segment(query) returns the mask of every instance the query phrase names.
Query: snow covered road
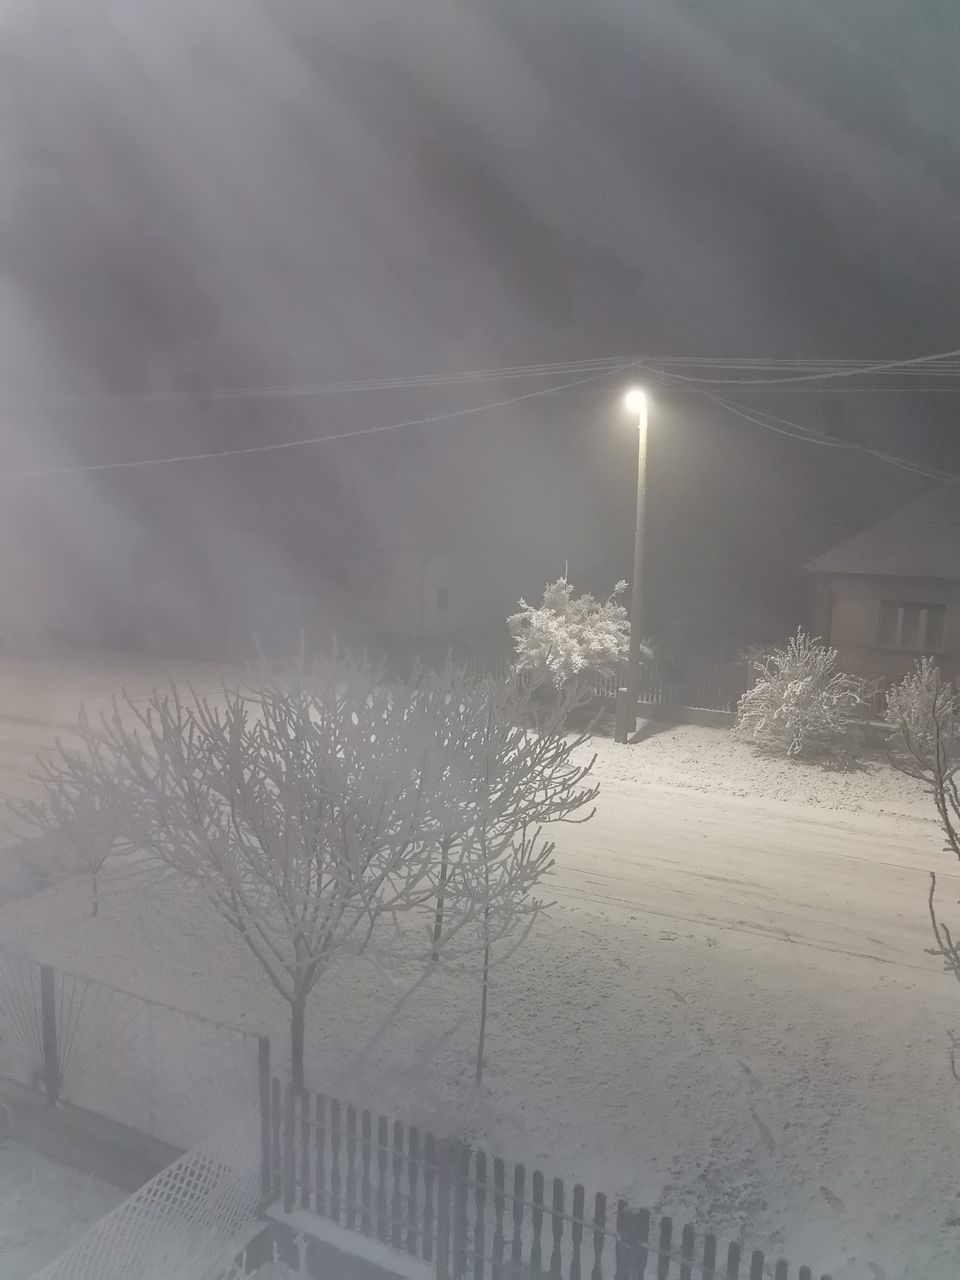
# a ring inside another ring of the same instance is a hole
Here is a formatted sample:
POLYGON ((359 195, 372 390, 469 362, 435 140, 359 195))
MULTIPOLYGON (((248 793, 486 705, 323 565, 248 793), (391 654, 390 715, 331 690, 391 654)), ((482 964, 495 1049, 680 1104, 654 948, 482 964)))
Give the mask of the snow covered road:
POLYGON ((559 900, 588 902, 657 920, 740 932, 787 943, 929 972, 932 964, 922 953, 931 940, 924 907, 929 869, 937 869, 945 893, 952 883, 960 892, 960 876, 941 855, 937 824, 930 819, 813 811, 780 804, 763 804, 641 785, 630 792, 605 786, 597 815, 587 827, 558 829, 558 872, 549 892, 559 900))

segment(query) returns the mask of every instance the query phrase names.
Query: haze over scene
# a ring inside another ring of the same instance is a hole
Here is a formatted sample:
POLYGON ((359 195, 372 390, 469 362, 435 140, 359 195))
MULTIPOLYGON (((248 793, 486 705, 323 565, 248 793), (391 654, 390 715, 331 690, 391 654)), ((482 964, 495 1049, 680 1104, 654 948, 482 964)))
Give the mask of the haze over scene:
MULTIPOLYGON (((73 612, 126 623, 123 583, 145 565, 198 565, 227 615, 237 577, 315 574, 348 589, 386 547, 483 543, 524 561, 528 593, 565 566, 586 586, 608 587, 630 566, 634 438, 618 407, 628 370, 483 412, 326 445, 63 475, 24 473, 245 449, 386 425, 504 401, 590 374, 326 394, 211 395, 215 390, 306 386, 626 355, 895 360, 959 345, 957 8, 943 3, 655 0, 422 0, 307 3, 303 0, 106 0, 94 6, 10 3, 0 26, 4 203, 0 227, 5 546, 6 576, 46 585, 73 612)), ((667 376, 652 379, 649 531, 652 631, 727 644, 794 625, 799 565, 838 537, 912 494, 924 481, 860 453, 813 447, 775 435, 667 376)), ((954 381, 929 374, 736 390, 736 404, 942 468, 958 468, 954 381)))

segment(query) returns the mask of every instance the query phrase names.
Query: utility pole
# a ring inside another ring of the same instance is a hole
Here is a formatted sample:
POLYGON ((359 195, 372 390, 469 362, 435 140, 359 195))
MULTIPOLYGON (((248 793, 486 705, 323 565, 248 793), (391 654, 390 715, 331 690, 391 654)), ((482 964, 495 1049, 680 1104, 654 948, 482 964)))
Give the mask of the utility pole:
POLYGON ((630 618, 630 640, 626 688, 618 689, 615 739, 624 743, 636 728, 636 719, 639 696, 639 669, 643 623, 643 593, 648 426, 648 397, 642 389, 634 388, 627 393, 624 402, 628 411, 636 416, 638 432, 638 463, 634 555, 630 618))

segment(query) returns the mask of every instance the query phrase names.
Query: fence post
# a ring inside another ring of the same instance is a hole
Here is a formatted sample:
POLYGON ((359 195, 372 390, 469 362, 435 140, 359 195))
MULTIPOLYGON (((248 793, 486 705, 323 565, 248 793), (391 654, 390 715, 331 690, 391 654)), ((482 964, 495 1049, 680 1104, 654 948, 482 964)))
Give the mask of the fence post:
POLYGON ((261 1161, 261 1199, 264 1207, 272 1200, 271 1150, 271 1085, 270 1042, 269 1037, 262 1036, 258 1038, 258 1071, 259 1093, 261 1161))
POLYGON ((40 965, 40 974, 43 1084, 47 1103, 52 1108, 58 1101, 61 1083, 58 1056, 55 978, 54 970, 49 965, 40 965))
POLYGON ((295 1157, 295 1096, 303 1091, 295 1089, 291 1082, 287 1082, 284 1088, 283 1103, 283 1148, 282 1181, 283 1213, 288 1214, 294 1209, 295 1197, 296 1162, 295 1157))
POLYGON ((453 1152, 449 1141, 441 1140, 438 1144, 438 1163, 437 1182, 438 1186, 436 1232, 436 1266, 438 1280, 450 1280, 450 1202, 452 1179, 453 1152))
POLYGON ((616 693, 615 716, 615 743, 625 744, 628 739, 629 715, 629 690, 624 687, 618 687, 616 693))

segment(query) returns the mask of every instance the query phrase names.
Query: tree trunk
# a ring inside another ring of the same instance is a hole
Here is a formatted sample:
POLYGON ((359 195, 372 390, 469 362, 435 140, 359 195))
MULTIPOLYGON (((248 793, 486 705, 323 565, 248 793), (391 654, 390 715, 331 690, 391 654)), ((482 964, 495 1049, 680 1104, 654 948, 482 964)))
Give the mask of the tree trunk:
POLYGON ((484 949, 480 1026, 475 1075, 476 1083, 480 1084, 482 1079, 488 1000, 488 983, 490 960, 490 945, 488 941, 484 949))
POLYGON ((92 909, 91 913, 92 917, 98 916, 99 902, 99 893, 98 874, 95 870, 92 874, 92 909))
POLYGON ((451 840, 446 838, 441 844, 441 863, 440 880, 435 915, 432 958, 435 963, 439 958, 439 946, 442 934, 445 899, 445 891, 448 875, 448 858, 451 840))
POLYGON ((292 1085, 295 1092, 300 1093, 304 1091, 304 1047, 306 1004, 306 994, 299 994, 291 1002, 291 1063, 292 1085))

